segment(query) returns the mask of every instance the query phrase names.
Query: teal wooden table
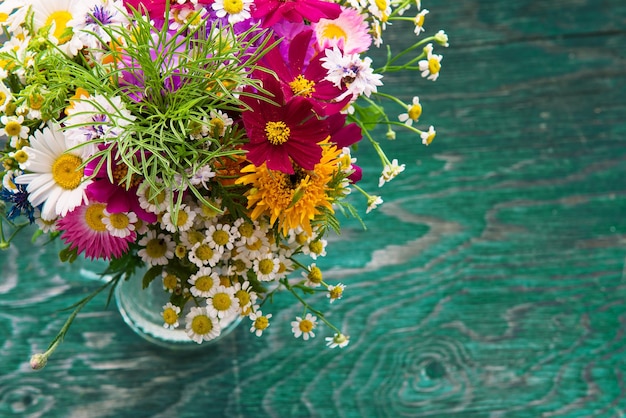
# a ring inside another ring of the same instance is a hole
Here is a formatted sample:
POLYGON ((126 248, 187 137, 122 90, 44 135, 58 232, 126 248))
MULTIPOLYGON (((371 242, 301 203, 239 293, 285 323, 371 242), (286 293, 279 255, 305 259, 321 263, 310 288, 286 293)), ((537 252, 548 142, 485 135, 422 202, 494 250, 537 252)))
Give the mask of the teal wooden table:
MULTIPOLYGON (((425 25, 431 33, 443 27, 450 36, 451 47, 444 51, 442 75, 436 83, 399 76, 385 80, 405 101, 406 84, 414 85, 425 106, 423 118, 437 127, 438 137, 428 149, 404 134, 385 148, 408 166, 404 173, 381 190, 386 204, 367 216, 368 230, 346 220, 342 237, 334 238, 323 264, 334 278, 347 284, 345 298, 333 304, 328 315, 351 335, 351 344, 343 351, 326 349, 323 338, 331 332, 322 328, 313 343, 294 339, 287 323, 302 310, 286 293, 273 304, 274 322, 262 339, 252 335, 245 323, 217 345, 194 354, 160 350, 137 337, 123 322, 115 307, 104 308, 104 297, 97 297, 79 316, 62 346, 42 371, 31 371, 27 361, 33 352, 44 350, 68 316, 62 310, 99 285, 72 267, 57 262, 54 248, 36 248, 25 239, 0 255, 0 417, 391 417, 414 416, 457 417, 622 417, 626 412, 626 282, 624 278, 626 241, 626 3, 622 0, 556 0, 550 1, 449 0, 422 3, 431 10, 425 25)), ((366 174, 364 186, 375 190, 379 169, 374 153, 364 147, 358 156, 366 174)), ((83 263, 87 271, 99 267, 83 263)))

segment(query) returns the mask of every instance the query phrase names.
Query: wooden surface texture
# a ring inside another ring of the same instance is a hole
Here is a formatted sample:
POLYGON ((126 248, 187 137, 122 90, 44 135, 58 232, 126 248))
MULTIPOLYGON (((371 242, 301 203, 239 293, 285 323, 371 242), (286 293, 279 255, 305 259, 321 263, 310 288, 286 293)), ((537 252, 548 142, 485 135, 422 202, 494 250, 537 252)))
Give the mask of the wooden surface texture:
MULTIPOLYGON (((313 342, 294 339, 288 324, 302 309, 288 294, 279 295, 272 306, 273 324, 261 339, 250 333, 247 321, 219 344, 193 354, 165 351, 143 341, 126 326, 114 306, 105 309, 103 296, 96 299, 79 315, 65 341, 42 372, 31 371, 27 362, 32 352, 43 351, 69 314, 63 310, 99 285, 79 275, 79 269, 58 263, 54 248, 34 248, 26 238, 0 256, 0 417, 606 417, 623 417, 626 411, 626 282, 624 277, 626 246, 626 3, 622 0, 447 0, 421 2, 430 12, 424 25, 431 34, 445 28, 451 45, 444 53, 441 77, 436 83, 400 74, 385 80, 390 89, 408 102, 416 91, 424 105, 423 124, 434 124, 439 134, 430 148, 421 146, 418 139, 402 134, 385 146, 389 154, 407 165, 405 173, 379 190, 386 204, 365 217, 369 229, 364 232, 356 221, 344 221, 344 234, 333 238, 323 262, 328 278, 347 284, 345 297, 326 309, 331 320, 347 328, 352 343, 343 351, 326 349, 323 339, 331 331, 322 327, 313 342)), ((366 176, 362 186, 376 192, 380 169, 373 151, 364 145, 358 155, 366 176)), ((315 304, 328 304, 322 295, 315 304)), ((83 263, 87 271, 99 267, 83 263)))

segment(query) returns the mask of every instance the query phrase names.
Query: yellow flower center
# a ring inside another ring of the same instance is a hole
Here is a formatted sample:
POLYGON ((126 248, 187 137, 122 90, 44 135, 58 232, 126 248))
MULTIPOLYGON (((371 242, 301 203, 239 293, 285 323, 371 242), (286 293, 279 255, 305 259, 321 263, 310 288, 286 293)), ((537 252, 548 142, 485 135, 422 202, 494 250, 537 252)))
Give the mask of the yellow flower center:
POLYGON ((375 3, 377 7, 380 11, 385 11, 387 8, 387 0, 375 0, 375 3))
POLYGON ((177 277, 175 275, 171 274, 167 274, 163 279, 163 285, 166 289, 173 290, 176 288, 178 281, 177 277))
POLYGON ((309 280, 313 283, 318 284, 322 282, 322 278, 323 278, 321 270, 316 266, 313 266, 307 276, 309 280))
POLYGON ((302 75, 298 75, 293 81, 289 83, 289 87, 290 86, 294 95, 304 96, 302 97, 310 98, 315 91, 315 82, 308 80, 302 75))
POLYGON ((266 123, 265 132, 268 140, 271 144, 275 145, 279 145, 283 144, 289 140, 290 129, 284 122, 280 121, 271 121, 266 123))
POLYGON ((213 307, 219 311, 225 311, 227 310, 231 307, 232 303, 231 297, 227 294, 225 293, 216 293, 213 297, 213 307))
POLYGON ((416 16, 415 23, 415 25, 421 28, 423 25, 425 20, 425 16, 422 14, 418 14, 420 15, 416 16))
POLYGON ((421 115, 422 111, 422 106, 419 104, 413 104, 408 110, 408 114, 409 118, 415 121, 417 121, 421 115))
POLYGON ((197 278, 195 282, 195 287, 200 291, 204 292, 208 291, 213 287, 214 281, 212 277, 204 275, 197 278))
POLYGON ((263 275, 267 275, 273 272, 275 266, 273 260, 269 259, 264 259, 259 262, 259 272, 263 274, 263 275))
POLYGON ((113 228, 118 229, 125 229, 129 226, 130 222, 130 220, 128 216, 124 213, 113 213, 109 215, 109 217, 110 223, 113 228))
POLYGON ((163 312, 163 319, 166 324, 171 325, 175 324, 178 320, 178 316, 174 309, 170 308, 166 308, 163 312))
POLYGON ((28 155, 25 151, 21 150, 20 150, 16 152, 15 153, 13 157, 17 162, 21 164, 25 163, 28 159, 28 155))
POLYGON ((336 286, 329 292, 330 294, 330 298, 333 299, 337 299, 341 298, 343 291, 342 287, 338 286, 336 286))
POLYGON ((310 243, 309 246, 310 251, 315 254, 320 254, 323 252, 324 248, 323 243, 319 240, 317 240, 310 243))
MULTIPOLYGON (((0 91, 0 105, 3 105, 6 101, 7 97, 6 93, 0 91)), ((0 67, 4 68, 4 66, 3 66, 0 61, 0 67)))
POLYGON ((184 258, 187 254, 187 248, 182 244, 178 244, 175 248, 175 255, 180 259, 184 258))
POLYGON ((254 327, 259 330, 265 330, 269 325, 269 321, 266 316, 261 316, 257 318, 256 318, 254 323, 254 327))
POLYGON ((216 117, 212 119, 211 119, 209 123, 213 130, 213 135, 216 137, 222 136, 221 135, 225 127, 225 123, 224 122, 221 118, 217 117, 216 117))
POLYGON ((80 167, 82 163, 82 159, 76 155, 70 154, 63 154, 57 158, 52 165, 52 176, 57 185, 67 190, 72 190, 77 188, 80 184, 83 177, 83 169, 80 167))
POLYGON ((4 12, 0 12, 0 23, 3 23, 7 21, 9 16, 8 14, 4 12))
POLYGON ((199 242, 203 241, 205 237, 205 236, 202 232, 195 230, 191 230, 187 232, 187 241, 188 239, 190 245, 192 246, 199 242))
POLYGON ((299 245, 303 245, 307 243, 309 237, 308 236, 305 232, 301 232, 296 235, 296 241, 299 245))
POLYGON ((244 272, 242 271, 246 270, 246 265, 244 261, 240 259, 236 259, 231 262, 232 266, 234 267, 235 271, 240 272, 244 272))
POLYGON ((106 231, 106 225, 102 221, 104 215, 104 211, 107 205, 100 203, 95 203, 88 206, 85 212, 85 221, 91 230, 98 232, 102 232, 106 231))
POLYGON ((214 253, 214 252, 209 245, 205 244, 201 244, 196 250, 195 253, 196 257, 200 260, 205 261, 209 260, 213 257, 214 253))
POLYGON ((62 43, 69 41, 70 36, 61 37, 67 28, 67 24, 73 17, 71 13, 67 11, 60 10, 55 12, 51 13, 45 23, 45 27, 53 24, 51 23, 55 23, 55 29, 53 35, 62 43))
POLYGON ((225 11, 230 14, 236 14, 240 13, 243 9, 244 5, 242 0, 224 0, 223 5, 225 11))
POLYGON ((303 319, 299 324, 299 328, 303 333, 307 333, 313 330, 314 326, 314 324, 312 321, 305 319, 303 319))
POLYGON ((154 195, 150 187, 147 187, 144 192, 144 196, 147 201, 158 206, 164 202, 166 197, 165 191, 162 191, 154 195))
POLYGON ((213 329, 213 325, 211 320, 205 315, 197 315, 192 319, 191 328, 196 334, 200 335, 204 335, 209 333, 213 329))
POLYGON ((176 225, 177 227, 181 227, 185 225, 187 222, 189 218, 189 216, 187 212, 183 210, 182 210, 178 212, 176 221, 176 225))
POLYGON ((347 35, 345 31, 340 26, 333 23, 328 23, 324 28, 322 33, 322 37, 330 39, 335 38, 339 40, 343 38, 345 42, 347 39, 347 35))
POLYGON ((251 300, 248 292, 242 289, 239 289, 235 294, 239 301, 240 306, 245 306, 249 304, 251 300))
POLYGON ((218 229, 213 233, 212 237, 214 241, 217 245, 222 246, 227 245, 230 240, 230 234, 224 230, 218 229))
POLYGON ((252 236, 254 231, 254 228, 252 224, 248 222, 245 222, 239 226, 238 230, 241 236, 244 237, 248 238, 252 236))
POLYGON ((428 146, 434 139, 436 135, 436 133, 434 132, 428 135, 425 141, 428 146))
POLYGON ((433 57, 431 57, 428 61, 428 67, 431 74, 435 74, 439 72, 441 67, 440 61, 437 59, 433 57))
POLYGON ((15 121, 9 121, 5 127, 6 134, 9 136, 18 136, 20 133, 22 125, 19 122, 15 121))
POLYGON ((252 251, 254 251, 259 250, 262 246, 262 241, 259 239, 258 239, 254 241, 254 242, 246 244, 246 248, 252 251))
POLYGON ((165 256, 167 250, 167 246, 164 240, 158 238, 154 238, 147 242, 145 249, 147 254, 150 258, 156 259, 165 256))

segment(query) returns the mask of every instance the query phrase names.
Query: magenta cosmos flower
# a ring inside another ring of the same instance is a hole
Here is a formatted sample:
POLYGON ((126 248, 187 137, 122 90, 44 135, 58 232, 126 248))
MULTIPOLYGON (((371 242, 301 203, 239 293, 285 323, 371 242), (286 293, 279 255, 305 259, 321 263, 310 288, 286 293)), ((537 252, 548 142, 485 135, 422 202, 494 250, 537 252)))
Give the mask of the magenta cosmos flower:
POLYGON ((302 22, 305 20, 312 22, 318 22, 321 18, 332 19, 337 18, 341 12, 341 8, 339 4, 322 0, 255 0, 255 8, 252 15, 255 18, 261 19, 264 27, 269 27, 283 19, 292 22, 302 22))
MULTIPOLYGON (((131 7, 143 13, 147 12, 151 17, 156 18, 160 18, 164 15, 167 5, 167 0, 123 0, 124 5, 130 10, 131 7)), ((214 0, 198 0, 197 3, 202 4, 212 4, 214 0)), ((179 5, 174 1, 170 1, 171 8, 179 8, 184 6, 179 5)))
POLYGON ((352 97, 346 97, 340 101, 334 100, 346 91, 337 87, 331 82, 325 79, 327 75, 327 71, 322 65, 321 59, 325 57, 321 54, 311 55, 313 31, 307 28, 294 37, 290 43, 287 56, 283 56, 277 47, 272 49, 264 56, 264 66, 274 71, 281 83, 285 97, 300 96, 312 99, 316 107, 315 111, 323 115, 328 115, 337 113, 349 103, 352 97))
POLYGON ((135 241, 137 235, 134 231, 124 238, 114 236, 107 230, 106 226, 102 221, 106 204, 97 202, 91 202, 88 204, 79 206, 64 217, 57 221, 57 227, 62 232, 61 239, 73 249, 77 249, 78 254, 84 253, 86 258, 95 259, 103 259, 108 260, 112 258, 118 258, 128 250, 129 242, 135 241))
POLYGON ((321 147, 318 143, 327 138, 329 133, 326 121, 318 119, 312 103, 306 98, 299 96, 295 96, 286 101, 279 82, 275 77, 262 72, 259 77, 263 82, 263 88, 271 94, 266 98, 278 104, 277 106, 259 98, 243 97, 242 99, 250 109, 242 112, 242 118, 249 140, 242 148, 248 151, 247 158, 256 166, 261 166, 264 162, 269 170, 276 170, 290 174, 294 173, 292 162, 307 170, 312 170, 321 159, 322 151, 321 147))

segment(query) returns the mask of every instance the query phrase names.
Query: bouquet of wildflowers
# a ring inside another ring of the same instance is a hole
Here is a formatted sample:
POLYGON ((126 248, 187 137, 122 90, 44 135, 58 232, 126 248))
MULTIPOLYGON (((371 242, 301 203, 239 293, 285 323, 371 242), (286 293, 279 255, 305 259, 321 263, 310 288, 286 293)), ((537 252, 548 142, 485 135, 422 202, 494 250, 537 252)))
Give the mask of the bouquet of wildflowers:
MULTIPOLYGON (((358 186, 362 173, 352 152, 363 138, 378 152, 383 166, 379 187, 405 169, 396 159, 390 161, 370 131, 381 125, 387 127, 387 138, 394 139, 394 126, 406 128, 428 145, 436 135, 432 126, 423 131, 416 127, 422 108, 417 96, 409 104, 380 91, 385 73, 412 69, 428 80, 437 80, 441 64, 433 45, 448 46, 445 32, 418 38, 412 46, 397 52, 383 43, 383 32, 397 20, 413 21, 416 35, 420 35, 427 10, 414 0, 4 0, 0 5, 0 21, 5 39, 0 51, 0 135, 4 136, 0 236, 3 248, 26 225, 36 223, 37 233, 62 240, 61 260, 72 261, 78 257, 108 260, 111 280, 100 290, 132 277, 137 268, 146 266, 142 286, 159 285, 171 296, 161 312, 165 328, 184 328, 189 338, 199 343, 216 338, 225 324, 240 316, 250 318, 250 330, 260 336, 270 324, 271 314, 264 304, 277 289, 287 289, 304 305, 304 314, 290 323, 295 336, 309 340, 322 322, 332 330, 326 342, 331 347, 348 345, 349 337, 306 301, 306 294, 324 291, 331 302, 341 298, 346 286, 340 283, 327 283, 315 261, 326 254, 326 233, 341 230, 336 215, 359 216, 346 197, 354 189, 363 194, 368 212, 383 201, 358 186), (376 69, 367 53, 378 47, 387 47, 387 61, 376 69), (399 113, 390 118, 381 104, 382 99, 397 104, 399 113)), ((95 294, 82 300, 46 353, 34 356, 33 367, 41 367, 64 335, 78 310, 95 294)))

